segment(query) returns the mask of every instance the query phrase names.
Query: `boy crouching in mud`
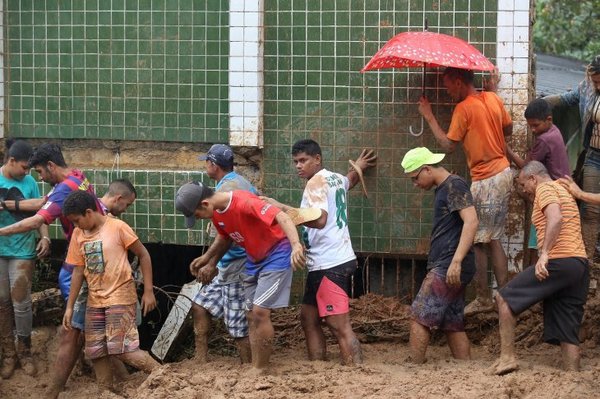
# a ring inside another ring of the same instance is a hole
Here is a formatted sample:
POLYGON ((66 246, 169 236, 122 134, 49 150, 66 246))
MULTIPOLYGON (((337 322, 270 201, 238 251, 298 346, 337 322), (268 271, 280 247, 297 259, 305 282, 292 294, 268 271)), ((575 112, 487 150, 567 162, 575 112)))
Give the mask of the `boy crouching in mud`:
POLYGON ((98 383, 108 389, 112 389, 112 373, 110 357, 115 356, 125 363, 149 373, 160 365, 147 352, 139 349, 139 337, 136 325, 136 307, 137 295, 130 265, 127 256, 127 251, 131 250, 139 259, 144 281, 144 291, 141 302, 144 316, 156 307, 156 301, 153 292, 151 259, 149 253, 129 226, 121 220, 103 215, 97 211, 95 198, 88 192, 76 190, 65 199, 62 213, 76 226, 68 250, 66 262, 75 266, 72 277, 71 288, 63 321, 64 328, 70 329, 75 301, 85 277, 89 290, 85 321, 85 354, 93 363, 98 383))

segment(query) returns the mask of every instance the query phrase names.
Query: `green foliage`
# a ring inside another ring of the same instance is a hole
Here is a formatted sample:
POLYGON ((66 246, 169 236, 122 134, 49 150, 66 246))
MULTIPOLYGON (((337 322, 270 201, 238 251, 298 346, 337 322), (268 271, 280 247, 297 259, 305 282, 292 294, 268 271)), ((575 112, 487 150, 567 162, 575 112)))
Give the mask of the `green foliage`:
POLYGON ((600 54, 600 8, 600 0, 536 0, 536 20, 533 31, 534 49, 541 52, 572 57, 588 63, 593 57, 600 54))

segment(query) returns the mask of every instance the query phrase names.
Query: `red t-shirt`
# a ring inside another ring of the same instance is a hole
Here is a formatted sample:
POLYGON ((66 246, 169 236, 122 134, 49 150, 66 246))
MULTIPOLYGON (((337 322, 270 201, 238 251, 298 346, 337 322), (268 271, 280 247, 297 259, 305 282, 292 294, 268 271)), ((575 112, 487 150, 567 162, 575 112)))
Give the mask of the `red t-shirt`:
POLYGON ((219 234, 229 238, 239 245, 245 248, 249 258, 255 262, 259 261, 265 258, 273 247, 286 236, 274 217, 279 213, 280 209, 265 202, 250 192, 238 190, 231 192, 231 200, 224 211, 214 211, 212 221, 219 234))

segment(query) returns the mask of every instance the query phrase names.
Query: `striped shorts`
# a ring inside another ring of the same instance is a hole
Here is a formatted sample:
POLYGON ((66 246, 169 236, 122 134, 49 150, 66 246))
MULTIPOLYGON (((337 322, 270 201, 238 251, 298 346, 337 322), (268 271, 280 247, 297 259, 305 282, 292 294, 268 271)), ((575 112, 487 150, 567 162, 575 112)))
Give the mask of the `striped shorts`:
POLYGON ((101 308, 87 307, 85 321, 85 354, 90 359, 96 359, 110 355, 114 355, 136 351, 139 347, 139 337, 136 322, 136 303, 128 305, 117 305, 101 308))

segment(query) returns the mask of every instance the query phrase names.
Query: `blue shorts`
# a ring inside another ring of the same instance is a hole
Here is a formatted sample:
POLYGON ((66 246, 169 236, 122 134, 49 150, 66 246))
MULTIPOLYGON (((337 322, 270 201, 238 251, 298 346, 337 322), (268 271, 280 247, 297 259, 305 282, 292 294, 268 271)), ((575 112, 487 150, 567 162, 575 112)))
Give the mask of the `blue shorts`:
POLYGON ((246 264, 246 275, 254 276, 261 272, 279 271, 291 268, 291 245, 288 239, 284 238, 273 246, 265 258, 259 261, 254 261, 248 257, 246 264))
MULTIPOLYGON (((73 313, 71 325, 79 330, 84 331, 86 310, 88 294, 88 287, 86 282, 84 281, 74 305, 73 313)), ((67 301, 70 293, 71 283, 72 278, 73 266, 63 262, 63 266, 60 270, 58 280, 61 293, 65 302, 67 301)))

